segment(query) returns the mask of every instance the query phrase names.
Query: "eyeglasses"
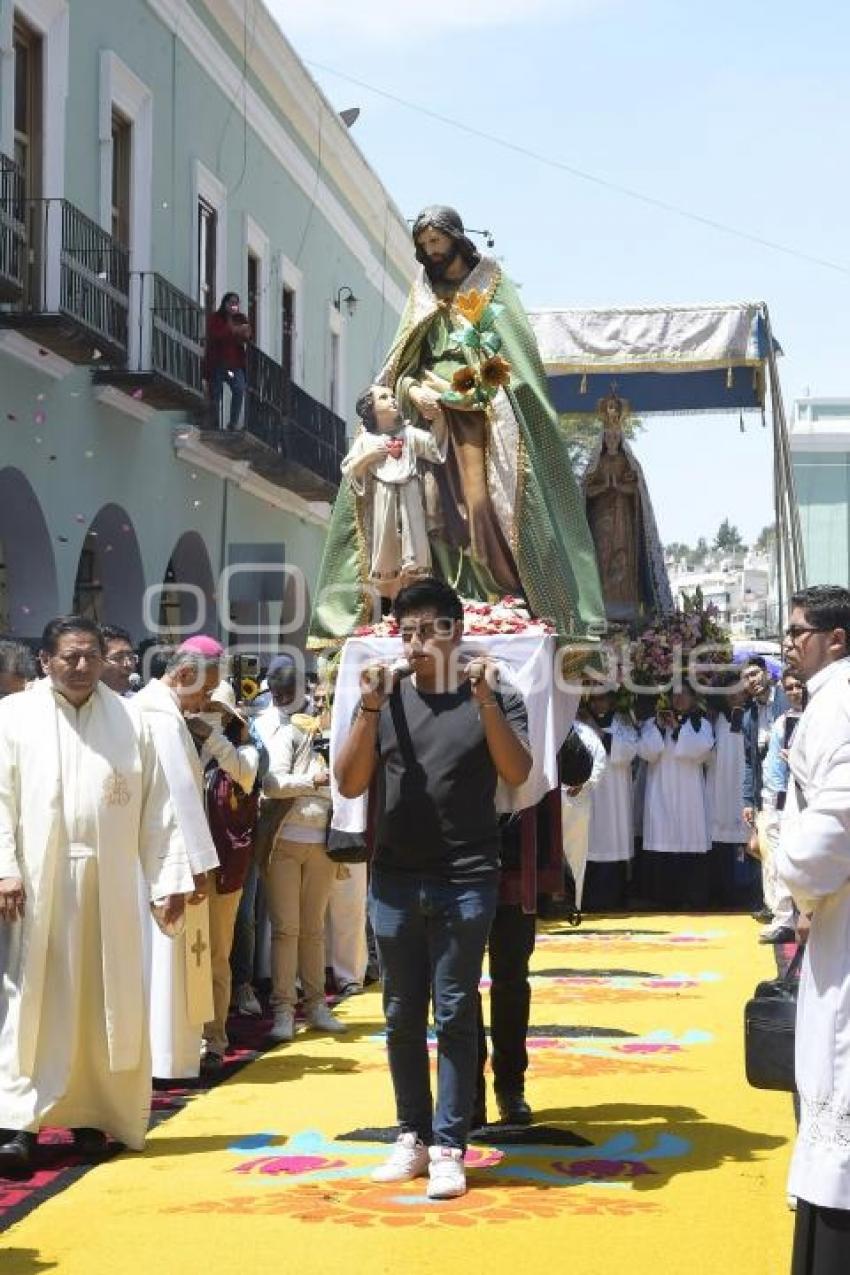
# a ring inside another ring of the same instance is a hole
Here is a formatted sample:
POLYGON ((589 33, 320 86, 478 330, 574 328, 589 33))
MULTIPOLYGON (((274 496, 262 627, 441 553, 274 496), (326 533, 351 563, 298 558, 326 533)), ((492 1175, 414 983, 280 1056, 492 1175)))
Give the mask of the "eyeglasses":
POLYGON ((417 635, 423 642, 436 636, 443 638, 452 636, 454 632, 455 622, 446 618, 438 618, 432 622, 427 621, 417 624, 409 624, 403 623, 400 627, 400 634, 403 643, 411 641, 417 635))
POLYGON ((119 652, 106 658, 106 662, 116 665, 126 665, 134 667, 138 666, 139 660, 138 656, 133 652, 119 652))
POLYGON ((822 626, 790 625, 785 629, 784 636, 790 641, 795 642, 802 636, 807 633, 822 632, 830 631, 822 626))

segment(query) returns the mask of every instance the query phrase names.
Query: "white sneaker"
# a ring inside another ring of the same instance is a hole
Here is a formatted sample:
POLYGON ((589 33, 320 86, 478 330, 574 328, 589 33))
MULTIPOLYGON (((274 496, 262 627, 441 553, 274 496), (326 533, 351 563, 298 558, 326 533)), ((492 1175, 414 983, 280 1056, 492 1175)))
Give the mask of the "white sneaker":
POLYGON ((466 1184, 463 1152, 458 1148, 442 1146, 431 1146, 428 1152, 430 1162, 429 1167, 429 1180, 427 1188, 427 1196, 432 1199, 453 1199, 466 1193, 466 1184))
POLYGON ((236 1013, 241 1016, 256 1017, 262 1016, 262 1007, 253 989, 250 984, 243 984, 236 991, 234 999, 234 1005, 236 1013))
POLYGON ((283 1008, 275 1010, 272 1026, 268 1037, 274 1042, 289 1042, 294 1039, 295 1031, 294 1014, 292 1010, 283 1008))
POLYGON ((336 1017, 324 1003, 316 1006, 307 1013, 306 1017, 307 1027, 335 1034, 344 1034, 347 1030, 346 1024, 336 1017))
POLYGON ((400 1134, 386 1161, 372 1172, 371 1180, 378 1183, 389 1183, 402 1182, 425 1176, 428 1171, 429 1161, 429 1150, 414 1132, 405 1132, 400 1134))

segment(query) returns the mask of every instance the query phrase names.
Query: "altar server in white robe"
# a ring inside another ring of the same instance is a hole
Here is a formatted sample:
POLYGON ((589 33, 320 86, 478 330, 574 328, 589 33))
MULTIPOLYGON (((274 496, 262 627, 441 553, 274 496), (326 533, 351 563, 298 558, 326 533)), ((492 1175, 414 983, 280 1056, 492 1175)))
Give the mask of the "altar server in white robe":
POLYGON ((206 873, 219 866, 203 804, 203 775, 198 751, 183 715, 203 711, 220 679, 221 647, 215 640, 199 634, 180 646, 170 660, 162 679, 152 679, 133 700, 149 726, 165 775, 197 888, 190 902, 184 933, 171 940, 152 925, 150 958, 151 1040, 154 1076, 161 1079, 193 1078, 199 1076, 203 1025, 213 1017, 213 1003, 206 873))
POLYGON ((168 789, 149 733, 132 705, 98 683, 105 650, 96 624, 78 616, 54 620, 45 629, 41 659, 46 676, 32 690, 6 698, 0 706, 0 927, 5 928, 11 949, 0 1004, 0 1125, 16 1135, 0 1148, 0 1175, 21 1176, 31 1172, 38 1129, 46 1123, 73 1128, 77 1151, 91 1159, 103 1152, 106 1134, 137 1150, 143 1147, 150 1109, 151 1074, 138 877, 144 875, 148 900, 156 900, 166 922, 176 924, 194 887, 188 857, 172 811, 168 789))
POLYGON ((700 713, 692 689, 686 687, 670 696, 670 708, 659 708, 655 717, 641 724, 637 754, 647 762, 643 843, 646 894, 655 905, 669 909, 701 910, 707 907, 709 834, 706 807, 704 766, 713 746, 714 737, 710 722, 700 713))
POLYGON ((634 832, 632 764, 637 753, 638 737, 636 729, 629 716, 615 711, 614 694, 589 695, 585 719, 600 741, 606 754, 606 763, 598 783, 592 791, 588 845, 588 857, 584 887, 583 906, 586 911, 617 911, 626 908, 629 864, 634 854, 634 832))
POLYGON ((606 754, 600 738, 595 731, 581 721, 575 721, 573 731, 587 750, 592 761, 592 770, 586 781, 580 785, 561 784, 561 810, 563 854, 572 874, 575 886, 575 905, 579 910, 583 905, 584 882, 587 862, 592 797, 606 768, 606 754))
POLYGON ((739 688, 737 674, 731 674, 732 683, 719 689, 711 698, 715 744, 706 762, 706 797, 710 844, 709 859, 709 893, 708 904, 711 908, 726 909, 735 905, 735 866, 742 847, 749 841, 750 831, 742 816, 742 801, 745 761, 745 738, 742 730, 745 692, 739 688))
POLYGON ((792 1275, 844 1275, 850 1268, 850 942, 850 658, 850 591, 836 586, 816 586, 793 595, 784 651, 788 665, 806 684, 809 700, 794 736, 789 757, 790 775, 775 866, 801 912, 812 916, 799 990, 796 1035, 796 1083, 800 1101, 800 1121, 787 1190, 797 1198, 792 1275))

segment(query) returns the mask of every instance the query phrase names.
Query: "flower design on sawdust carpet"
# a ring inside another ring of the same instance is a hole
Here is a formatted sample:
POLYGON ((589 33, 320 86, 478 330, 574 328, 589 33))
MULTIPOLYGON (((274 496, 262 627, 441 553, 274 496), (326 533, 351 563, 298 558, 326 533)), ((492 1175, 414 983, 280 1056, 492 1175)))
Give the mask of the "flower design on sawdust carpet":
POLYGON ((690 1142, 668 1133, 622 1132, 596 1147, 566 1130, 546 1128, 515 1133, 525 1141, 470 1147, 466 1160, 470 1189, 466 1196, 450 1201, 428 1201, 422 1181, 392 1185, 372 1183, 368 1175, 387 1153, 385 1141, 358 1141, 356 1134, 328 1140, 318 1131, 301 1131, 279 1146, 277 1134, 258 1134, 229 1148, 240 1159, 231 1172, 240 1183, 250 1183, 253 1189, 168 1210, 178 1212, 288 1216, 306 1224, 331 1222, 362 1227, 468 1227, 558 1216, 564 1212, 613 1216, 658 1210, 661 1206, 633 1188, 669 1173, 670 1163, 689 1154, 690 1142))

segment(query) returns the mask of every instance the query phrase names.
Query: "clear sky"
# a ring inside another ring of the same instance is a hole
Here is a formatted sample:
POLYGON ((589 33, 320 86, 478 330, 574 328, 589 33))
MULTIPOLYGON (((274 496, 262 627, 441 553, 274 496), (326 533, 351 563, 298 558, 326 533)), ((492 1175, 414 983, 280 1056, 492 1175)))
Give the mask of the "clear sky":
MULTIPOLYGON (((528 307, 765 299, 785 355, 780 365, 787 411, 797 394, 850 395, 846 349, 850 322, 850 219, 848 213, 850 134, 850 6, 838 0, 608 0, 360 0, 266 0, 283 29, 335 107, 361 106, 353 135, 407 217, 434 201, 454 204, 470 227, 488 228, 528 307), (342 74, 521 147, 800 253, 780 252, 679 217, 408 109, 344 78, 342 74), (832 270, 805 257, 822 258, 842 268, 832 270)), ((710 537, 726 515, 752 539, 772 516, 770 436, 753 415, 741 435, 738 418, 653 417, 638 445, 664 541, 710 537)))

